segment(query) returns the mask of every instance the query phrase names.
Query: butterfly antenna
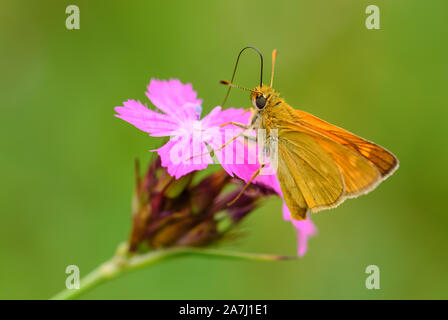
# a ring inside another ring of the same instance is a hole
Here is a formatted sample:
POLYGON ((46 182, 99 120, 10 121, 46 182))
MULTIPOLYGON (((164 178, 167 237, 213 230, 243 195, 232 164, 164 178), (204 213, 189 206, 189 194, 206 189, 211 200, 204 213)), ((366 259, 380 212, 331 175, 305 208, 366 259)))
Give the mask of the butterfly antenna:
POLYGON ((247 91, 253 92, 257 92, 255 90, 247 88, 234 84, 229 81, 225 80, 220 80, 220 83, 226 85, 230 87, 232 87, 240 89, 247 91))
POLYGON ((224 84, 230 85, 223 102, 220 106, 224 107, 230 93, 232 86, 237 87, 237 86, 233 84, 233 83, 237 68, 241 54, 247 49, 252 49, 256 51, 259 54, 260 58, 261 67, 260 68, 260 86, 262 86, 263 80, 263 57, 261 53, 256 47, 249 46, 244 48, 239 52, 239 53, 237 58, 232 77, 230 82, 228 82, 224 83, 224 84), (230 84, 228 83, 232 84, 231 86, 230 84))
POLYGON ((275 67, 275 63, 277 52, 277 51, 275 48, 272 53, 272 65, 271 78, 270 85, 271 89, 273 85, 274 73, 275 67))

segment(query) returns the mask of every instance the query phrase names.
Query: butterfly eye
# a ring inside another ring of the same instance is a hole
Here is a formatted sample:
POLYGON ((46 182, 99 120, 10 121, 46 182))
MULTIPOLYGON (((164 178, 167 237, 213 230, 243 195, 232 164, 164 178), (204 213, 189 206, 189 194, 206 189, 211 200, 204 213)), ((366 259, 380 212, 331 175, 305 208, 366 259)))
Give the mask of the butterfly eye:
POLYGON ((263 95, 259 95, 261 96, 256 97, 255 103, 257 108, 259 109, 263 109, 265 106, 267 102, 266 96, 265 98, 263 95))

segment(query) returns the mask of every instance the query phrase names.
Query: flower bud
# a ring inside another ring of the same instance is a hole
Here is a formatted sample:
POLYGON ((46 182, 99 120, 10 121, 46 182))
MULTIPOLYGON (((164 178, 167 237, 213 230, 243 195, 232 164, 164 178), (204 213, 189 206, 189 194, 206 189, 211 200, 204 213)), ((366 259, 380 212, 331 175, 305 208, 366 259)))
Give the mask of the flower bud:
POLYGON ((257 203, 264 197, 276 193, 273 189, 263 185, 250 185, 238 200, 230 205, 229 204, 240 192, 244 186, 243 182, 232 178, 222 169, 203 178, 199 182, 194 182, 195 172, 183 176, 177 180, 169 175, 166 169, 161 166, 160 158, 156 158, 152 162, 144 175, 140 177, 138 161, 136 164, 136 183, 132 209, 133 223, 130 238, 130 251, 134 252, 167 247, 180 246, 207 246, 219 240, 257 207, 257 203), (226 191, 230 188, 234 189, 230 191, 226 191))

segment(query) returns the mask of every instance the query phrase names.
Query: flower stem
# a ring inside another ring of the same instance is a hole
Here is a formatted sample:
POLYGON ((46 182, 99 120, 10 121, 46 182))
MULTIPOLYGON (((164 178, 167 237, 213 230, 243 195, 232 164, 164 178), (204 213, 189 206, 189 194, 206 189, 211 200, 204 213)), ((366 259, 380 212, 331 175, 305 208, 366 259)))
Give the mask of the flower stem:
POLYGON ((96 287, 100 284, 122 275, 126 272, 139 269, 153 264, 171 257, 183 255, 199 255, 207 257, 216 258, 238 259, 256 261, 274 261, 295 259, 295 257, 282 256, 276 255, 247 253, 214 249, 186 247, 180 247, 161 249, 143 254, 129 255, 127 244, 124 243, 119 246, 115 255, 108 261, 104 263, 94 270, 81 280, 79 289, 66 289, 60 292, 50 299, 55 300, 69 300, 74 299, 96 287))

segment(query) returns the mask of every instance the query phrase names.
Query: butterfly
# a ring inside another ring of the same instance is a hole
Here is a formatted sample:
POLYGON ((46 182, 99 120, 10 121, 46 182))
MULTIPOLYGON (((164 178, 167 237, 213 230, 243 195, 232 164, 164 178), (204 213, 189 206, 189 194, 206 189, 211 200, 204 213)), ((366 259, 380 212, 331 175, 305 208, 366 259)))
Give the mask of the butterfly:
MULTIPOLYGON (((220 81, 229 86, 224 104, 233 86, 251 92, 250 97, 255 110, 250 125, 231 123, 249 129, 266 129, 267 142, 271 133, 275 129, 277 134, 278 156, 277 176, 286 203, 293 219, 300 220, 306 219, 308 211, 315 212, 336 207, 348 198, 353 198, 371 191, 394 172, 399 166, 398 160, 391 152, 376 144, 360 137, 346 130, 322 120, 304 111, 292 108, 279 93, 272 86, 277 51, 273 50, 271 81, 269 87, 262 82, 263 66, 263 58, 259 50, 254 47, 245 47, 239 54, 231 81, 220 81), (241 53, 248 48, 256 50, 261 58, 261 69, 260 84, 252 90, 233 84, 233 80, 241 53)), ((260 172, 260 168, 249 181, 248 186, 260 172)))

